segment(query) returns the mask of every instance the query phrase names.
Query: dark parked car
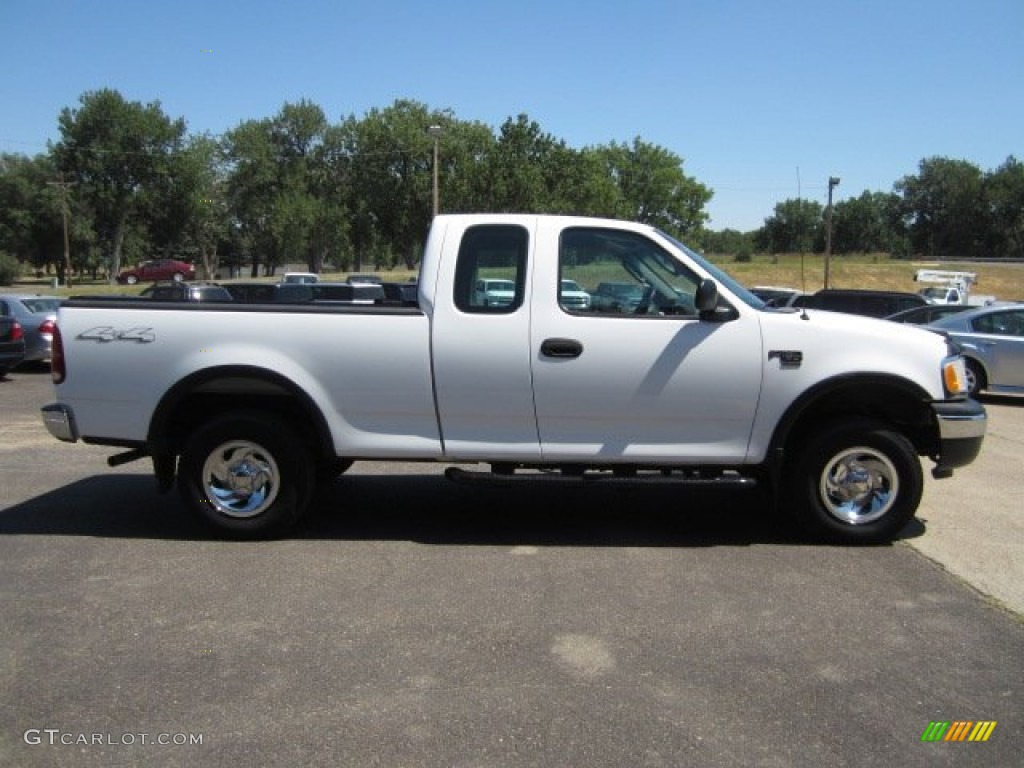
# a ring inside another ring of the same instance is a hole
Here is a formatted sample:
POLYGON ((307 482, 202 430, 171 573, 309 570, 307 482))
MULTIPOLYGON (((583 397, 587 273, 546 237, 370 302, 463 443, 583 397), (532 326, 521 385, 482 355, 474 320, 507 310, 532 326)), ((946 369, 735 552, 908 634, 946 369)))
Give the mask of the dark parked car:
POLYGON ((195 279, 195 266, 186 262, 170 259, 158 259, 143 262, 136 267, 121 271, 116 278, 118 283, 133 285, 139 282, 151 282, 161 280, 172 280, 178 282, 195 279))
POLYGON ((817 292, 796 297, 790 306, 821 309, 830 311, 850 313, 878 318, 883 318, 909 308, 926 305, 928 302, 919 294, 907 292, 860 289, 825 289, 817 292))
POLYGON ((50 361, 53 334, 59 308, 62 298, 55 296, 24 294, 0 294, 0 315, 12 317, 18 320, 23 329, 25 349, 24 362, 46 362, 50 361))
MULTIPOLYGON (((257 303, 270 303, 278 301, 277 295, 280 284, 261 282, 230 282, 221 284, 231 295, 236 302, 257 303)), ((293 284, 302 284, 294 281, 293 284)))
POLYGON ((169 282, 157 283, 144 289, 140 295, 156 301, 226 302, 234 300, 232 294, 223 286, 217 283, 181 283, 170 281, 169 282))
POLYGON ((972 396, 980 392, 1024 394, 1024 303, 1007 305, 993 305, 971 308, 930 323, 922 327, 947 334, 960 345, 966 362, 969 391, 972 396))
POLYGON ((618 313, 632 313, 637 309, 644 297, 644 286, 639 283, 617 282, 601 282, 591 295, 591 307, 595 312, 618 313))
POLYGON ((24 336, 21 324, 13 317, 0 316, 0 378, 4 377, 9 370, 19 364, 24 359, 25 351, 25 345, 24 336))
POLYGON ((385 300, 385 291, 382 284, 370 282, 348 282, 344 283, 322 282, 311 286, 313 295, 313 300, 319 302, 334 302, 350 304, 373 304, 385 300))
POLYGON ((386 296, 384 287, 380 284, 366 283, 318 282, 314 283, 282 283, 272 284, 248 283, 227 284, 223 287, 239 301, 250 303, 279 303, 298 304, 314 302, 328 302, 344 304, 367 304, 382 303, 386 296))
POLYGON ((913 307, 883 318, 895 322, 915 324, 926 324, 950 315, 958 313, 973 307, 958 304, 926 304, 928 305, 913 307))
POLYGON ((404 283, 386 282, 381 284, 384 291, 385 302, 392 304, 398 304, 408 306, 416 306, 418 303, 418 283, 414 281, 404 283))

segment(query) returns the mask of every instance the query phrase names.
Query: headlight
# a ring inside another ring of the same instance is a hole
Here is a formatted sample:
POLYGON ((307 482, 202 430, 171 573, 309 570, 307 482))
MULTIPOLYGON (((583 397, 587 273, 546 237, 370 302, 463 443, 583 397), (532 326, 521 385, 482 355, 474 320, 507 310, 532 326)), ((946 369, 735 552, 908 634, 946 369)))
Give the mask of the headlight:
POLYGON ((948 395, 954 396, 967 394, 968 389, 965 364, 963 358, 958 356, 953 358, 948 358, 943 362, 942 369, 942 374, 944 386, 948 395))

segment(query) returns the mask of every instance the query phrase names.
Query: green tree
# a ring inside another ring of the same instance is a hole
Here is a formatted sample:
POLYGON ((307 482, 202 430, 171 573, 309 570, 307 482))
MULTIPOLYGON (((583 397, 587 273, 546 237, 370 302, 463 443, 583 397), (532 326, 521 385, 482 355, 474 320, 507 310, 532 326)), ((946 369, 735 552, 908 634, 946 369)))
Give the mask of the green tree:
POLYGON ((278 169, 271 137, 271 120, 246 120, 227 133, 224 140, 228 167, 226 190, 229 210, 234 218, 234 236, 239 247, 251 258, 252 277, 257 277, 261 258, 273 248, 269 219, 276 193, 278 169))
POLYGON ((969 162, 941 157, 922 159, 917 176, 906 176, 894 185, 895 191, 902 196, 901 212, 907 227, 911 245, 915 252, 931 256, 964 257, 982 255, 987 234, 985 230, 986 222, 990 221, 985 202, 983 173, 977 166, 969 162))
POLYGON ((16 154, 1 154, 0 159, 0 248, 38 269, 46 268, 51 262, 62 262, 63 236, 59 194, 51 184, 57 177, 51 158, 46 155, 38 155, 32 158, 16 154))
POLYGON ((495 150, 497 142, 493 130, 483 123, 460 121, 445 112, 442 117, 444 129, 439 139, 439 186, 441 211, 446 213, 475 212, 493 210, 492 196, 489 178, 489 161, 495 150))
POLYGON ((297 103, 286 103, 274 118, 247 121, 228 133, 225 143, 230 172, 226 187, 228 201, 249 246, 255 276, 262 261, 267 274, 272 274, 280 264, 296 261, 316 265, 322 257, 322 246, 317 237, 318 216, 322 210, 318 186, 325 178, 321 171, 323 142, 329 126, 321 107, 303 99, 297 103))
POLYGON ((631 145, 612 143, 601 150, 606 162, 608 174, 619 190, 617 217, 651 224, 681 238, 686 238, 700 230, 709 216, 703 209, 713 196, 713 191, 683 173, 683 160, 667 149, 647 143, 636 137, 631 145))
POLYGON ((514 119, 510 117, 500 126, 494 147, 487 159, 487 175, 490 192, 490 210, 502 212, 516 212, 539 213, 547 211, 552 200, 544 167, 558 148, 562 148, 554 137, 542 131, 538 123, 532 120, 525 114, 520 114, 514 119))
POLYGON ((858 252, 865 253, 891 251, 901 233, 892 231, 892 211, 898 206, 899 198, 892 193, 870 192, 865 190, 859 197, 849 199, 835 204, 833 215, 833 252, 837 254, 858 252))
POLYGON ((375 265, 392 266, 398 263, 415 264, 424 235, 432 215, 433 137, 426 131, 430 125, 442 126, 442 137, 448 134, 452 119, 449 113, 432 111, 418 101, 400 100, 385 109, 373 109, 360 120, 351 115, 342 126, 349 136, 351 151, 350 211, 352 218, 351 237, 357 269, 361 269, 365 260, 371 260, 375 265))
POLYGON ((341 126, 329 125, 325 128, 321 141, 314 151, 310 166, 309 187, 315 203, 315 208, 308 250, 308 270, 316 273, 321 272, 328 258, 338 265, 347 265, 351 252, 350 233, 351 157, 346 133, 341 126))
POLYGON ((620 207, 621 193, 611 177, 607 172, 605 158, 600 151, 590 148, 575 150, 561 144, 553 150, 547 163, 545 175, 549 180, 550 201, 547 210, 554 213, 612 217, 620 207))
POLYGON ((126 101, 116 90, 104 89, 83 94, 78 109, 64 108, 58 119, 61 138, 51 149, 58 169, 77 184, 76 194, 86 201, 93 213, 97 239, 110 260, 110 276, 112 280, 120 269, 125 241, 134 217, 143 212, 147 194, 156 190, 161 184, 161 175, 169 173, 171 156, 181 148, 185 132, 184 119, 171 120, 162 110, 158 101, 147 104, 126 101))
POLYGON ((988 246, 991 255, 1004 256, 1019 258, 1024 257, 1024 165, 1011 155, 998 169, 986 175, 984 185, 986 199, 991 227, 991 234, 988 246))
POLYGON ((694 241, 704 252, 718 254, 732 254, 736 256, 752 254, 755 246, 753 233, 745 233, 729 228, 717 232, 704 229, 694 241))
POLYGON ((226 173, 223 148, 220 142, 207 134, 190 137, 184 150, 180 153, 177 164, 180 191, 184 201, 182 216, 185 223, 185 240, 197 252, 205 279, 211 279, 218 273, 220 257, 218 249, 227 238, 229 231, 229 215, 226 193, 226 173))
POLYGON ((823 249, 823 206, 815 201, 798 198, 786 200, 777 204, 774 209, 774 215, 766 219, 762 228, 756 232, 755 241, 758 248, 769 253, 810 252, 823 249))

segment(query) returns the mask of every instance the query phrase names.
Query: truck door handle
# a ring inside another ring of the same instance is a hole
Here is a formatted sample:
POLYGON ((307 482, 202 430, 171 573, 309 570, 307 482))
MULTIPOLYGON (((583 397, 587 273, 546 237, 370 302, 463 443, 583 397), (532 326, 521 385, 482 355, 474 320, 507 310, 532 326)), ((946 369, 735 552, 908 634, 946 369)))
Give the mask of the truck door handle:
POLYGON ((578 341, 572 339, 556 338, 551 338, 543 341, 541 345, 541 354, 547 357, 570 358, 574 358, 581 355, 583 350, 582 344, 578 341))

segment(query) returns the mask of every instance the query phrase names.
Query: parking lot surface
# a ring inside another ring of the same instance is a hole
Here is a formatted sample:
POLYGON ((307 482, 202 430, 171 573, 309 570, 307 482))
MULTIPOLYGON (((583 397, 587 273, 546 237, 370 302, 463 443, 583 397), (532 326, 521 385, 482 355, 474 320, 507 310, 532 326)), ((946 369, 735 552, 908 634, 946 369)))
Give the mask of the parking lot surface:
POLYGON ((53 397, 45 371, 16 371, 0 384, 0 765, 39 766, 183 765, 424 766, 1009 766, 1024 754, 1024 634, 1019 507, 1024 401, 990 400, 991 429, 980 461, 946 481, 928 480, 920 516, 892 546, 852 548, 809 545, 766 514, 758 494, 664 489, 467 488, 447 482, 436 465, 358 463, 319 497, 312 515, 287 540, 255 543, 222 542, 182 512, 175 495, 158 495, 145 461, 110 469, 104 459, 115 450, 58 443, 42 428, 37 409, 53 397), (921 741, 932 722, 996 722, 986 742, 921 741))

